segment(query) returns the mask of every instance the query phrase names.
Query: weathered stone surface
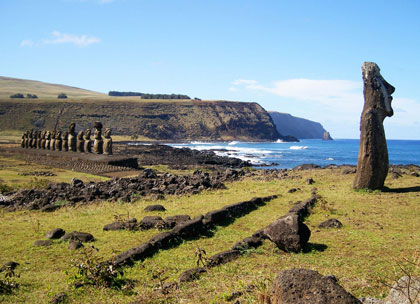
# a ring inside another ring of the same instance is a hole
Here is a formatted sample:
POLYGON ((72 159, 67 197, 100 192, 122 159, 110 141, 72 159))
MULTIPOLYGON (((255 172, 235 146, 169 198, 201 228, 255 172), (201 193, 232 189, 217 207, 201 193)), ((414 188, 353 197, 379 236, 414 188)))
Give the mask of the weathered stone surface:
POLYGON ((138 229, 137 220, 136 218, 133 218, 126 221, 118 221, 105 225, 103 229, 104 231, 123 230, 136 230, 138 229))
POLYGON ((233 260, 237 258, 241 255, 240 251, 236 250, 228 250, 216 254, 213 256, 209 258, 207 266, 212 267, 219 265, 224 264, 233 260))
POLYGON ((36 246, 40 247, 43 246, 48 246, 52 245, 52 241, 50 240, 36 240, 33 245, 36 246))
POLYGON ((138 227, 143 230, 146 230, 154 228, 162 228, 164 227, 164 223, 163 219, 159 216, 146 216, 138 223, 138 227))
POLYGON ((119 266, 127 264, 131 264, 134 260, 135 261, 141 260, 151 255, 155 252, 156 249, 148 242, 143 244, 139 246, 128 250, 120 254, 112 261, 114 265, 119 265, 119 266))
POLYGON ((188 221, 191 219, 189 215, 174 215, 176 216, 171 216, 164 218, 165 228, 171 229, 175 227, 177 225, 188 221))
POLYGON ((382 299, 373 298, 369 297, 361 297, 363 298, 358 298, 359 301, 363 304, 385 304, 384 300, 382 299))
POLYGON ((361 115, 360 130, 361 131, 357 170, 353 184, 353 188, 358 189, 366 188, 371 190, 382 189, 388 172, 389 164, 387 146, 383 124, 384 118, 393 116, 393 110, 391 106, 392 99, 391 95, 396 89, 384 80, 380 73, 379 67, 374 62, 365 62, 362 67, 362 71, 364 86, 364 107, 361 115))
POLYGON ((420 304, 420 277, 412 277, 404 276, 398 280, 398 282, 394 285, 389 294, 385 300, 385 304, 420 304))
POLYGON ((76 250, 83 247, 85 246, 80 241, 76 240, 72 240, 69 242, 68 249, 71 250, 76 250))
POLYGON ((49 239, 58 239, 62 237, 65 233, 65 231, 61 228, 56 228, 46 233, 45 237, 49 239))
POLYGON ((87 153, 92 153, 92 146, 91 135, 91 131, 90 129, 86 129, 84 137, 84 152, 87 153))
POLYGON ((72 122, 69 126, 68 129, 68 150, 72 152, 76 152, 77 150, 77 142, 75 130, 75 123, 72 122))
POLYGON ((73 231, 64 235, 60 240, 62 241, 73 240, 77 240, 83 242, 87 242, 94 241, 94 238, 92 234, 84 232, 73 231))
POLYGON ((77 134, 77 137, 76 146, 77 152, 81 153, 84 152, 84 133, 85 132, 81 131, 77 134))
POLYGON ((251 236, 253 237, 248 237, 237 243, 232 247, 232 250, 237 250, 241 251, 246 250, 252 248, 256 248, 262 245, 262 239, 263 238, 259 237, 251 236))
POLYGON ((186 271, 183 272, 179 277, 179 282, 188 282, 199 279, 200 275, 208 271, 205 269, 201 267, 197 267, 197 268, 190 269, 186 271))
POLYGON ((94 153, 98 154, 102 154, 103 152, 103 141, 101 133, 102 131, 102 123, 100 122, 95 122, 95 127, 94 138, 93 149, 94 153))
POLYGON ((168 247, 173 244, 176 240, 177 239, 177 235, 171 231, 169 232, 163 232, 159 234, 152 237, 148 242, 156 251, 160 249, 168 247))
POLYGON ((175 227, 172 231, 172 232, 178 236, 185 238, 192 237, 200 235, 203 231, 204 227, 203 222, 203 216, 199 216, 197 217, 192 219, 186 222, 180 224, 175 227))
POLYGON ((103 153, 108 155, 112 155, 113 154, 112 147, 111 128, 106 128, 104 135, 103 144, 103 153))
POLYGON ((150 212, 153 211, 159 211, 161 212, 166 211, 165 207, 161 205, 150 205, 146 207, 145 207, 144 211, 150 212))
POLYGON ((289 213, 296 213, 302 221, 307 215, 308 215, 311 209, 315 204, 317 201, 319 197, 320 196, 314 195, 312 195, 311 198, 307 199, 306 201, 302 202, 299 201, 294 204, 289 211, 289 213))
POLYGON ((342 227, 342 223, 337 219, 329 219, 323 222, 318 225, 318 228, 340 228, 342 227))
POLYGON ((269 296, 270 304, 360 304, 361 302, 338 284, 333 278, 325 277, 315 271, 306 269, 292 269, 280 271, 277 275, 271 287, 269 296))
POLYGON ((308 227, 304 224, 296 213, 288 213, 271 224, 264 229, 264 233, 270 240, 276 244, 278 248, 287 252, 299 252, 304 248, 308 241, 311 233, 308 227))

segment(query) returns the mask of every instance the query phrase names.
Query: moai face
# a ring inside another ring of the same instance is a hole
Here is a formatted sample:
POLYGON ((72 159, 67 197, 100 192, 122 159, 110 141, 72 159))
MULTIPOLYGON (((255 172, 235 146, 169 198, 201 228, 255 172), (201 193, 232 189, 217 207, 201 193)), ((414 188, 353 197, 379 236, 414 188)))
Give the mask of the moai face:
POLYGON ((75 131, 75 123, 72 122, 69 126, 68 129, 69 133, 73 134, 75 131))
POLYGON ((82 131, 80 131, 77 136, 78 141, 79 140, 83 140, 84 132, 82 131))
POLYGON ((91 135, 91 130, 90 129, 86 129, 85 136, 86 139, 89 140, 91 135))
POLYGON ((110 138, 111 134, 111 130, 112 129, 108 128, 105 130, 104 137, 106 138, 110 138))

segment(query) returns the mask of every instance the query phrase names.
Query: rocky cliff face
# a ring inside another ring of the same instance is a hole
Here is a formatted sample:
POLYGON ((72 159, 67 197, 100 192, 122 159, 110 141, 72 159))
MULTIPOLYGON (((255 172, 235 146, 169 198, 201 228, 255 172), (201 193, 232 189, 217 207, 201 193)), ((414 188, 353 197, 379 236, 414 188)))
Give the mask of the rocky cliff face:
POLYGON ((33 128, 54 130, 54 128, 65 131, 72 120, 76 123, 76 132, 88 128, 92 128, 94 121, 101 121, 105 127, 111 127, 114 135, 130 135, 134 134, 158 140, 182 141, 187 140, 223 140, 274 141, 278 139, 288 140, 279 134, 269 114, 258 103, 229 102, 225 101, 174 101, 168 102, 142 101, 94 101, 90 100, 66 101, 39 100, 35 101, 11 101, 3 98, 0 102, 0 130, 25 130, 33 128))
POLYGON ((290 135, 295 137, 299 139, 322 139, 325 132, 327 132, 320 123, 297 117, 295 117, 289 114, 276 112, 269 112, 269 113, 273 120, 279 133, 286 135, 290 135))

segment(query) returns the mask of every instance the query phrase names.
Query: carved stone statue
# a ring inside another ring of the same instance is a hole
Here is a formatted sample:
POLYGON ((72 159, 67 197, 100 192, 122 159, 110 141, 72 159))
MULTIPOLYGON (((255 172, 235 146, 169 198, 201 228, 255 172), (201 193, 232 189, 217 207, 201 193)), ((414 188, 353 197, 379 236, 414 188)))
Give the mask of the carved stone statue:
POLYGON ((49 131, 46 132, 46 137, 45 148, 49 150, 51 149, 51 145, 50 147, 51 141, 51 132, 49 131))
POLYGON ((102 154, 103 152, 103 140, 101 134, 102 127, 102 123, 100 122, 95 122, 94 124, 95 130, 96 128, 94 135, 94 153, 98 154, 102 154))
POLYGON ((26 136, 26 132, 24 132, 21 137, 21 147, 24 148, 25 148, 26 136))
POLYGON ((29 148, 33 148, 33 139, 34 131, 32 128, 29 132, 29 136, 28 145, 29 148))
POLYGON ((29 139, 30 131, 26 131, 25 146, 25 148, 29 148, 29 143, 30 137, 29 139))
POLYGON ((77 152, 83 153, 84 151, 84 132, 82 131, 80 131, 77 136, 77 152))
POLYGON ((43 130, 41 134, 41 149, 46 149, 46 134, 47 134, 46 130, 43 130))
POLYGON ((63 151, 67 151, 69 150, 68 141, 68 133, 66 130, 64 133, 63 131, 62 138, 62 149, 63 151))
POLYGON ((391 106, 392 99, 391 95, 396 89, 391 85, 381 76, 379 67, 374 62, 365 62, 362 67, 362 73, 364 84, 364 107, 361 116, 360 129, 361 133, 357 169, 355 179, 352 188, 359 189, 365 188, 374 190, 383 188, 384 182, 387 176, 389 164, 386 139, 383 124, 384 118, 393 116, 393 110, 391 106))
POLYGON ((56 134, 56 131, 53 131, 51 135, 50 149, 53 150, 55 150, 56 134))
POLYGON ((32 147, 35 149, 39 148, 38 147, 38 132, 36 129, 33 133, 33 140, 32 147))
POLYGON ((56 133, 55 140, 55 150, 60 151, 62 151, 62 136, 61 131, 57 131, 56 133))
POLYGON ((111 130, 110 128, 106 128, 104 135, 104 147, 103 145, 104 154, 112 155, 112 145, 111 130))
POLYGON ((74 152, 78 151, 77 150, 76 145, 77 140, 76 139, 75 127, 75 123, 72 122, 69 127, 68 130, 68 147, 69 151, 74 152))
POLYGON ((91 138, 91 131, 90 129, 86 129, 85 135, 84 138, 84 152, 87 153, 92 153, 92 142, 90 136, 91 138))
POLYGON ((40 149, 42 148, 42 133, 39 129, 37 132, 38 141, 37 144, 38 145, 37 148, 40 149))

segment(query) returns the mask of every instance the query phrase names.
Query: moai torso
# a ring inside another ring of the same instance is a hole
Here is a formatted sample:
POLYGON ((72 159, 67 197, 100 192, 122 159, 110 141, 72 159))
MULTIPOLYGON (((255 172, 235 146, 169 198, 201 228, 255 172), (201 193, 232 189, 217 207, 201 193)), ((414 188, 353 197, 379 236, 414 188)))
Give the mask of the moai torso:
POLYGON ((44 129, 41 134, 41 149, 46 149, 46 132, 44 129))
POLYGON ((23 133, 21 137, 21 147, 24 148, 25 148, 26 137, 26 133, 23 133))
POLYGON ((68 141, 68 133, 66 130, 64 133, 63 131, 62 138, 62 149, 63 151, 67 151, 69 150, 68 141))
POLYGON ((77 151, 76 146, 77 141, 76 137, 75 128, 75 123, 71 123, 68 129, 69 130, 68 135, 68 147, 69 151, 74 152, 76 152, 77 151))
POLYGON ((26 131, 25 144, 25 148, 29 148, 29 136, 30 132, 28 131, 26 131))
POLYGON ((55 148, 56 136, 56 131, 53 131, 51 135, 50 149, 53 150, 55 150, 56 146, 55 148))
POLYGON ((355 179, 352 188, 359 189, 365 188, 374 190, 383 188, 384 182, 387 176, 389 164, 387 146, 383 122, 385 118, 393 116, 393 110, 391 106, 392 99, 391 94, 395 91, 394 87, 384 80, 380 73, 380 69, 375 63, 369 62, 365 62, 362 67, 362 71, 364 84, 364 108, 361 116, 360 129, 361 133, 357 169, 355 179))
POLYGON ((42 148, 42 133, 39 129, 37 132, 38 141, 37 144, 37 148, 40 149, 42 148))
POLYGON ((55 140, 55 150, 62 151, 62 136, 61 131, 57 131, 56 133, 55 140))
POLYGON ((46 134, 46 139, 45 148, 49 150, 50 150, 51 146, 50 147, 51 141, 51 135, 50 131, 47 131, 46 134))
POLYGON ((102 154, 103 152, 103 140, 101 134, 101 130, 96 129, 94 135, 94 153, 98 154, 102 154))
POLYGON ((82 131, 80 131, 77 136, 77 152, 81 152, 80 153, 84 152, 84 132, 82 131))
POLYGON ((29 133, 29 137, 28 146, 29 148, 33 148, 34 147, 33 144, 34 141, 33 140, 34 133, 33 128, 29 133))
POLYGON ((104 137, 104 146, 103 151, 104 149, 104 154, 112 155, 112 145, 111 130, 112 129, 108 128, 105 130, 104 137))

